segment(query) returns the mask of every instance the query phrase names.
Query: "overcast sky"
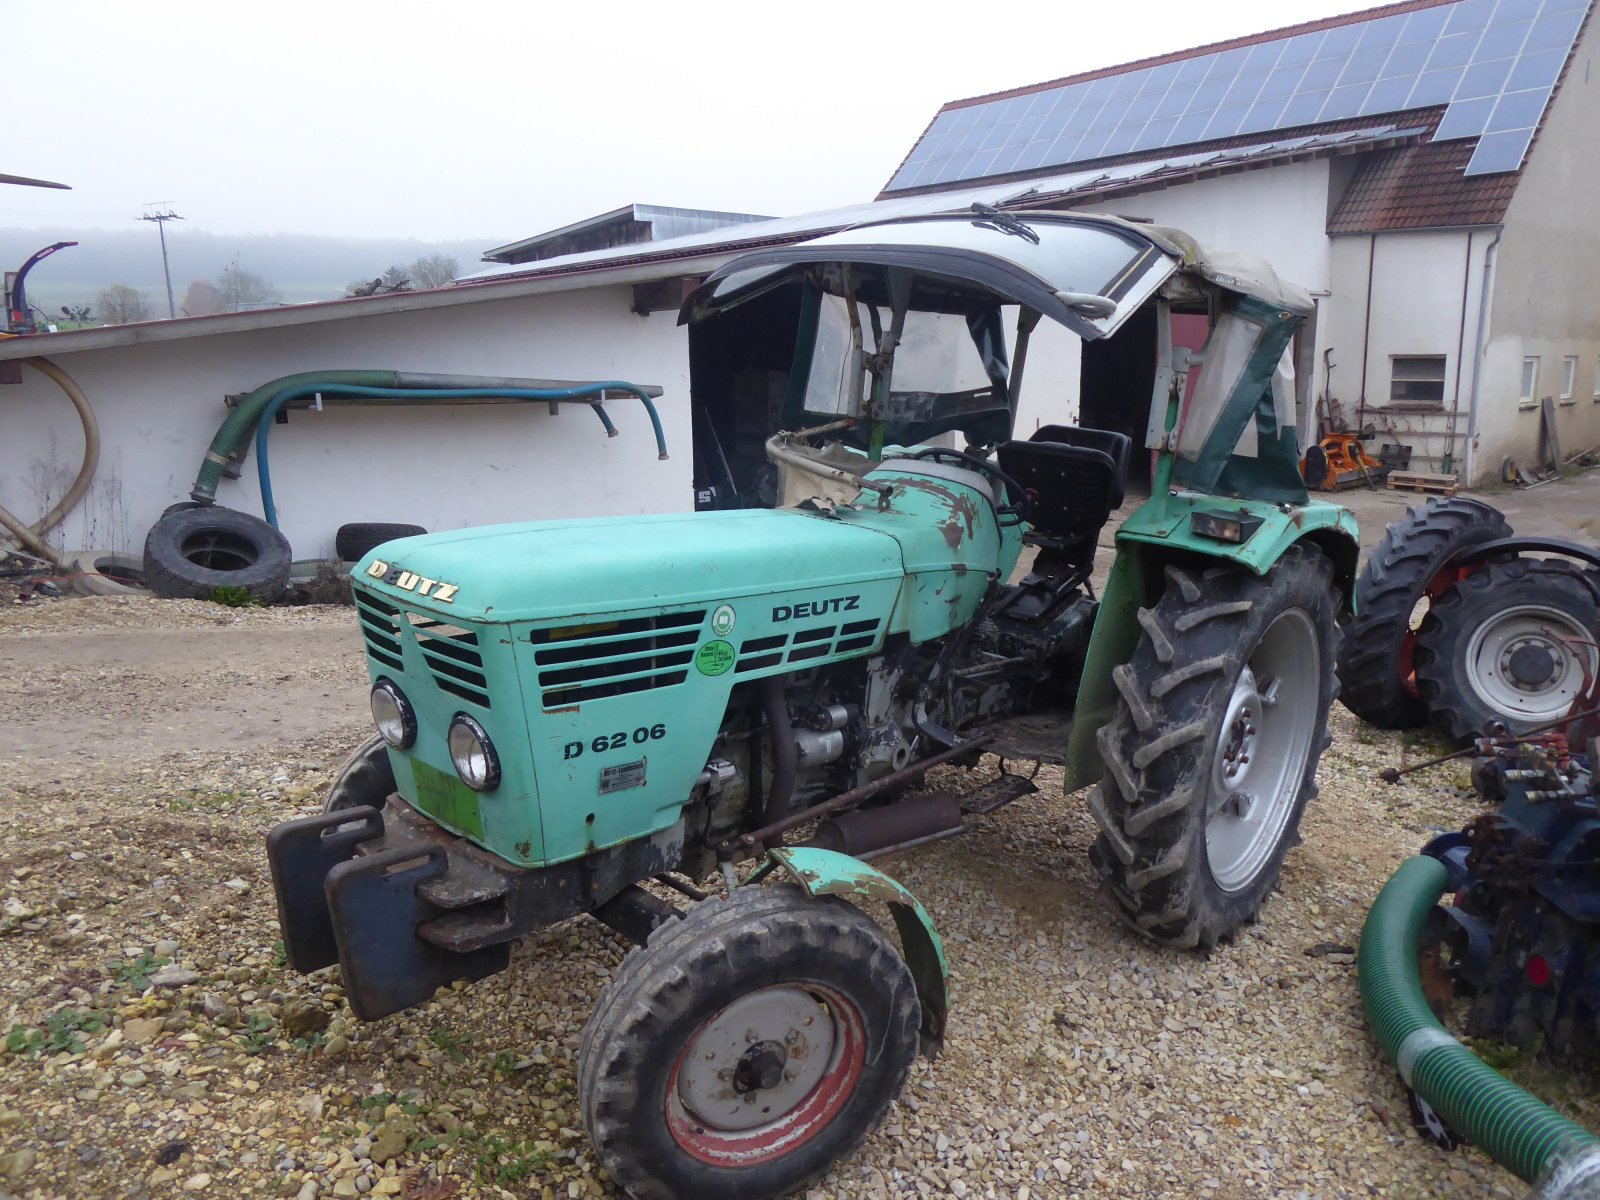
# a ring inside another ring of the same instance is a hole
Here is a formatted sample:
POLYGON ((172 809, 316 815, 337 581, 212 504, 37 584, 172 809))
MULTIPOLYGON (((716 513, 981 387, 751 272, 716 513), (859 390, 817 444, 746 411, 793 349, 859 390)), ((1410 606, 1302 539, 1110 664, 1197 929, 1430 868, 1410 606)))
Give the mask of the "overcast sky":
POLYGON ((127 227, 149 201, 169 202, 193 227, 226 234, 286 232, 348 236, 516 239, 633 201, 783 215, 867 200, 884 184, 941 103, 1354 9, 1357 0, 1079 3, 1035 0, 689 3, 346 0, 173 0, 152 6, 97 0, 71 3, 0 3, 9 113, 0 142, 0 171, 70 183, 72 192, 0 186, 0 226, 127 227))

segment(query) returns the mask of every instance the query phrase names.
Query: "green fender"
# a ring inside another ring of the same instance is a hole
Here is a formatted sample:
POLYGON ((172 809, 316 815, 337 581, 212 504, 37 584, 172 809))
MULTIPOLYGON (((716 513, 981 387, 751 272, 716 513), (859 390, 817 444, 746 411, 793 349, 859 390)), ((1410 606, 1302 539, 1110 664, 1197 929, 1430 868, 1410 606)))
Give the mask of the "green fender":
POLYGON ((932 1059, 942 1047, 948 1009, 947 966, 941 939, 927 911, 904 885, 860 860, 838 852, 813 847, 794 847, 770 850, 770 859, 788 872, 812 897, 827 894, 845 897, 858 896, 882 900, 888 903, 901 941, 902 952, 916 984, 921 1011, 921 1050, 932 1059))

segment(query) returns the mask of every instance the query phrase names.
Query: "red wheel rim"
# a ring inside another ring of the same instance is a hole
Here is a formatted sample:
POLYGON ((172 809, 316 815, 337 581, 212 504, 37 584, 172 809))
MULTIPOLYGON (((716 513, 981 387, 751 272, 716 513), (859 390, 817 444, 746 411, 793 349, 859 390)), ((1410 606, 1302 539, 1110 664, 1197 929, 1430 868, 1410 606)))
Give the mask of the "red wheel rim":
POLYGON ((718 1129, 709 1125, 684 1104, 679 1089, 680 1075, 698 1038, 721 1016, 721 1012, 710 1017, 687 1038, 668 1078, 664 1106, 665 1121, 674 1140, 685 1152, 701 1162, 718 1167, 749 1167, 782 1158, 813 1140, 832 1122, 853 1096, 864 1072, 866 1041, 864 1020, 855 1004, 833 988, 807 981, 776 986, 804 990, 825 1005, 833 1023, 834 1045, 825 1071, 802 1099, 770 1122, 741 1130, 718 1129))

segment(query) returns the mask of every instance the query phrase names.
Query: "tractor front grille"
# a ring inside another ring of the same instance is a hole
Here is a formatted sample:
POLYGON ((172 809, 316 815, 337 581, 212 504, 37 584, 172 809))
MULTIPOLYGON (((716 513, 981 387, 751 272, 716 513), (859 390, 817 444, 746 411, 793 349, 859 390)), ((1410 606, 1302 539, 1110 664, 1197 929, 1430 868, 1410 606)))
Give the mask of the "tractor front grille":
POLYGON ((560 708, 594 700, 684 683, 698 643, 706 613, 705 609, 650 617, 536 630, 531 634, 543 708, 560 708))
POLYGON ((485 708, 490 708, 490 699, 477 633, 415 613, 407 613, 412 633, 435 682, 441 690, 485 708))
POLYGON ((405 636, 402 631, 407 630, 428 676, 440 690, 487 710, 490 706, 490 696, 477 634, 471 630, 447 624, 427 615, 404 610, 372 594, 357 590, 354 598, 369 659, 385 672, 406 676, 405 636))

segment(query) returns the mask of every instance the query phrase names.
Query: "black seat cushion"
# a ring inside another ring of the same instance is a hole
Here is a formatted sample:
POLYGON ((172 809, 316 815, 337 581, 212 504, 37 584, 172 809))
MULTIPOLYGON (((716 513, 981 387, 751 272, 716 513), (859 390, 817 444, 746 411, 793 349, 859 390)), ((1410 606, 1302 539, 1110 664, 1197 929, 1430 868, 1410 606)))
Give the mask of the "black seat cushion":
POLYGON ((1131 441, 1125 434, 1067 426, 1044 426, 1027 442, 1009 441, 998 448, 999 466, 1032 494, 1029 521, 1035 533, 1065 546, 1079 545, 1091 558, 1097 535, 1123 498, 1131 441))

